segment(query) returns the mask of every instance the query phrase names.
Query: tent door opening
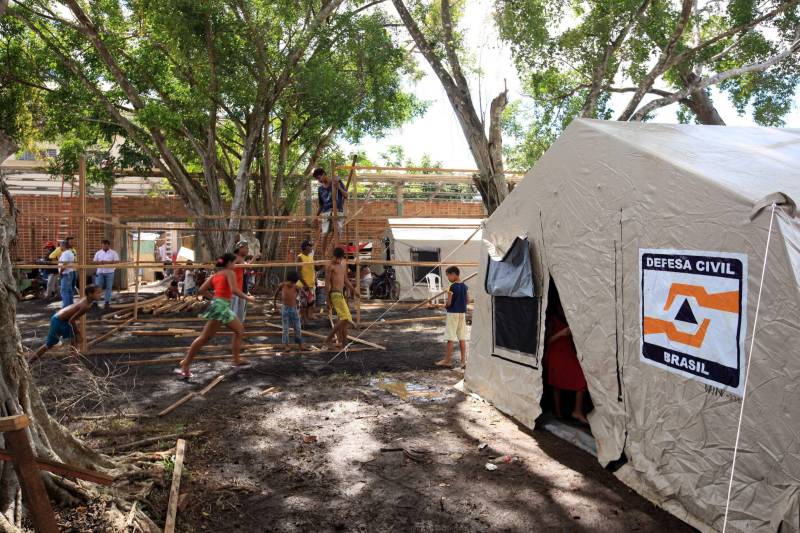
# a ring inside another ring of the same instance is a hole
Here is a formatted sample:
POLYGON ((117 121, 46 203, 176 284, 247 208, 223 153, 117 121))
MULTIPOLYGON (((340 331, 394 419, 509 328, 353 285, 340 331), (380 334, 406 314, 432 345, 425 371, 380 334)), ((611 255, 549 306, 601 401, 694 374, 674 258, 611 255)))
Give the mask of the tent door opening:
POLYGON ((542 413, 536 425, 596 456, 596 445, 585 417, 593 408, 586 382, 563 309, 555 282, 551 277, 548 289, 543 366, 543 393, 540 402, 542 413))

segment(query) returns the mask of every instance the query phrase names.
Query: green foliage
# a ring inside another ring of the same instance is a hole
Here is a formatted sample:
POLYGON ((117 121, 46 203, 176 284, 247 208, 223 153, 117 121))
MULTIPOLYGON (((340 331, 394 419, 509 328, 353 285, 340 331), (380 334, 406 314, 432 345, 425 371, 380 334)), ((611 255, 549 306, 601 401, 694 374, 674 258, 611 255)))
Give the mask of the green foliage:
POLYGON ((417 76, 411 57, 386 29, 387 16, 378 9, 355 11, 361 2, 346 2, 309 33, 309 23, 323 7, 323 1, 250 0, 241 3, 216 0, 104 0, 80 3, 108 50, 111 62, 75 23, 65 2, 18 0, 0 25, 0 60, 3 88, 0 99, 0 118, 16 133, 59 141, 63 153, 50 164, 53 174, 68 176, 76 169, 78 153, 86 151, 90 178, 105 183, 117 168, 131 168, 144 173, 173 156, 178 164, 170 164, 167 179, 195 210, 198 198, 209 207, 232 197, 239 184, 245 144, 256 142, 252 164, 244 170, 247 207, 274 213, 293 209, 304 185, 303 175, 307 168, 336 151, 336 138, 356 142, 366 135, 377 137, 423 112, 425 106, 403 88, 403 78, 417 76), (289 52, 299 46, 302 50, 295 65, 289 52), (252 127, 266 116, 265 131, 252 127), (276 200, 268 206, 267 186, 276 200))
MULTIPOLYGON (((506 112, 505 131, 515 140, 506 153, 511 160, 525 167, 533 163, 571 119, 582 114, 589 117, 609 119, 622 109, 611 109, 612 95, 617 95, 613 101, 624 106, 632 92, 615 92, 611 90, 638 86, 663 52, 679 23, 681 2, 653 0, 641 16, 636 15, 642 4, 641 0, 590 0, 579 2, 563 2, 559 0, 496 0, 496 19, 501 37, 510 47, 526 93, 532 101, 524 106, 513 106, 506 112), (600 95, 596 105, 585 109, 593 82, 599 82, 600 95), (609 47, 629 27, 616 49, 609 47)), ((797 4, 763 22, 705 45, 723 32, 748 24, 789 1, 731 0, 727 2, 700 1, 678 40, 673 55, 701 46, 658 77, 653 87, 669 92, 687 88, 687 76, 691 73, 707 76, 767 60, 788 47, 796 39, 795 30, 800 19, 800 9, 797 4)), ((765 71, 732 77, 718 84, 717 88, 729 99, 740 114, 751 113, 756 124, 779 126, 790 111, 800 77, 800 64, 796 55, 765 71)), ((692 123, 696 118, 687 106, 678 105, 678 120, 692 123)))

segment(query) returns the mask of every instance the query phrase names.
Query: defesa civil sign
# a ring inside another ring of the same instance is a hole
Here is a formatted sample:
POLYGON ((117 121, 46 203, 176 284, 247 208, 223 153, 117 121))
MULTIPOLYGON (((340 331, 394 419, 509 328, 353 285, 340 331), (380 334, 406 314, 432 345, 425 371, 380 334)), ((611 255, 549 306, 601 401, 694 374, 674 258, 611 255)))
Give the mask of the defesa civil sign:
POLYGON ((640 249, 641 361, 683 376, 726 389, 732 393, 740 395, 744 377, 744 340, 746 335, 747 271, 747 255, 734 253, 686 251, 665 249, 640 249))

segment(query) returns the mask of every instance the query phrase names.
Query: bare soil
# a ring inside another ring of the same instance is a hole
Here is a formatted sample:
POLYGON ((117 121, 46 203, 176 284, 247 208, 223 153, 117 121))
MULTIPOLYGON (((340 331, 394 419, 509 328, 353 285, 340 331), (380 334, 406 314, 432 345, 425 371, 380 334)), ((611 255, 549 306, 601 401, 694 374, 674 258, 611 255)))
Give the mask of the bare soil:
MULTIPOLYGON (((131 336, 129 328, 97 346, 92 356, 47 356, 33 365, 34 376, 57 418, 98 448, 108 448, 155 435, 203 431, 189 440, 178 519, 178 531, 692 531, 688 526, 638 496, 601 467, 594 457, 546 432, 527 430, 479 399, 453 388, 464 378, 462 372, 433 365, 442 356, 441 323, 433 322, 373 326, 363 338, 388 346, 386 351, 371 350, 343 354, 327 365, 333 353, 274 354, 252 359, 250 368, 232 368, 227 361, 197 362, 191 382, 180 381, 172 372, 174 364, 127 366, 125 361, 179 356, 192 338, 131 336), (191 391, 199 391, 221 373, 226 378, 203 398, 195 398, 164 417, 129 419, 113 413, 138 413, 153 415, 191 391), (164 347, 177 346, 171 353, 103 354, 104 349, 164 347), (89 420, 81 417, 102 414, 110 416, 89 420), (273 393, 259 394, 272 386, 273 393)), ((20 328, 30 349, 40 344, 47 332, 46 320, 56 307, 32 300, 19 305, 20 328)), ((92 504, 80 510, 61 509, 58 516, 65 531, 103 531, 92 504)), ((164 524, 170 480, 165 477, 140 505, 157 523, 164 524)), ((249 310, 247 329, 260 331, 264 315, 258 308, 249 310)), ((385 319, 430 316, 430 311, 393 310, 385 319)), ((197 322, 140 325, 138 329, 198 327, 197 322)), ((161 450, 174 446, 174 438, 140 449, 161 450)), ((327 320, 319 319, 312 331, 327 333, 327 320)), ((382 310, 365 312, 364 323, 376 319, 382 310)), ((248 339, 252 343, 275 343, 278 337, 248 339)), ((92 337, 106 330, 93 327, 92 337)), ((216 342, 225 345, 230 338, 222 337, 216 342)))

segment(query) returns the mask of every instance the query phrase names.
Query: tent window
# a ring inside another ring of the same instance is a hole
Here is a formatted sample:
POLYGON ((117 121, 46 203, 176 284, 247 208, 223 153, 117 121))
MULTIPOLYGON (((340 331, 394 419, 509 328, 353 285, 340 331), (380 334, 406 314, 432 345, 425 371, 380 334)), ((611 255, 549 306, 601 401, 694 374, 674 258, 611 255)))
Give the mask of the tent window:
POLYGON ((485 286, 486 292, 492 296, 493 331, 494 354, 499 355, 510 354, 533 357, 537 354, 539 323, 539 303, 534 290, 530 248, 527 239, 517 238, 507 252, 500 258, 489 257, 485 286))
POLYGON ((524 297, 520 298, 500 296, 494 296, 493 301, 493 319, 494 341, 495 348, 501 348, 524 355, 535 356, 537 349, 537 341, 539 325, 538 300, 533 297, 524 297))
MULTIPOLYGON (((432 262, 439 263, 441 251, 439 248, 412 248, 411 253, 411 258, 413 262, 432 262)), ((425 283, 425 276, 432 272, 440 276, 439 267, 423 266, 413 266, 413 273, 414 283, 425 283)))

